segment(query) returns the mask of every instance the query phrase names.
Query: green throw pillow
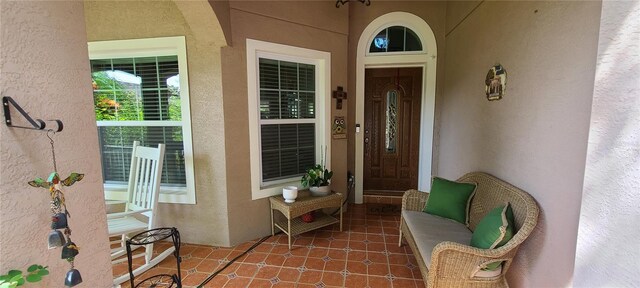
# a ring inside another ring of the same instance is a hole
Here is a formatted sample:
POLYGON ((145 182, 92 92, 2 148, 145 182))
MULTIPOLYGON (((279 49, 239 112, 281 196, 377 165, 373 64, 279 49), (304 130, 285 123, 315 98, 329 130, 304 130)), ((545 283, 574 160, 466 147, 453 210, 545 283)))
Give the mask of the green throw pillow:
POLYGON ((437 177, 434 177, 432 183, 430 194, 426 205, 423 211, 430 214, 436 215, 454 220, 468 226, 468 216, 470 203, 472 198, 475 193, 476 185, 475 183, 463 183, 452 181, 437 177))
MULTIPOLYGON (((470 245, 477 248, 488 249, 492 249, 500 247, 508 242, 514 236, 514 219, 513 212, 509 203, 505 203, 505 204, 495 208, 488 213, 481 219, 473 233, 470 245)), ((503 261, 498 261, 488 264, 484 270, 494 270, 498 268, 503 261)))

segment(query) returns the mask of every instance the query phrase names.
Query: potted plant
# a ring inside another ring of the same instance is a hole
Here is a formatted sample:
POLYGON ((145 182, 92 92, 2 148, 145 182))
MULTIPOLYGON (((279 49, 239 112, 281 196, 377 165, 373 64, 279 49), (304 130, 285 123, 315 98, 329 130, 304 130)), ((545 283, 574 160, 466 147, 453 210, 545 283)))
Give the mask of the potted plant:
MULTIPOLYGON (((326 161, 321 154, 321 163, 314 166, 306 171, 304 175, 302 176, 301 183, 303 187, 309 187, 312 196, 324 196, 328 195, 331 191, 329 185, 331 179, 333 175, 333 172, 328 170, 325 165, 326 161)), ((326 147, 325 150, 324 157, 326 157, 326 147)))

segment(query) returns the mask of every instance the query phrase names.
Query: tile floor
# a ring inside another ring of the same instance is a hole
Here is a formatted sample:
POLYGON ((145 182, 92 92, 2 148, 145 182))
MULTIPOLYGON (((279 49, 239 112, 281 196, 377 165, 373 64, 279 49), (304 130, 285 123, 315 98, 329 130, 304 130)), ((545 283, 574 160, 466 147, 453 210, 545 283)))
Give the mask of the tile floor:
MULTIPOLYGON (((344 215, 343 232, 339 232, 339 226, 335 225, 296 236, 291 251, 287 245, 287 235, 279 234, 270 237, 221 272, 203 287, 352 287, 369 287, 373 288, 392 287, 425 287, 414 257, 406 244, 398 248, 399 226, 399 215, 378 215, 366 214, 365 205, 351 205, 344 215)), ((258 241, 254 240, 230 248, 199 245, 183 244, 180 251, 183 259, 181 264, 182 282, 184 287, 198 287, 207 277, 258 241)), ((174 274, 176 270, 175 258, 170 256, 161 263, 135 279, 141 280, 156 274, 174 274)), ((127 263, 114 265, 114 276, 127 273, 127 263)), ((153 250, 164 250, 169 243, 160 243, 153 250)), ((140 263, 141 259, 135 259, 134 268, 140 263)))

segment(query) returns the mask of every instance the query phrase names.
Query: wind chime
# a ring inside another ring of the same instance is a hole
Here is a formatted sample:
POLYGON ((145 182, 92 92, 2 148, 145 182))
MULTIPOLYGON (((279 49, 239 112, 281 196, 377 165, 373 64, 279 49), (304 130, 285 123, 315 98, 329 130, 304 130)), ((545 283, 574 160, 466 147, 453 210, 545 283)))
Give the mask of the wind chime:
POLYGON ((54 131, 47 131, 47 136, 50 140, 54 172, 50 174, 46 181, 41 178, 36 178, 35 180, 28 182, 30 186, 44 188, 49 190, 51 198, 50 207, 52 215, 51 218, 51 226, 52 230, 49 234, 48 239, 48 248, 53 249, 58 247, 62 247, 61 258, 67 260, 70 264, 70 269, 67 273, 65 279, 65 286, 72 287, 81 283, 82 279, 79 271, 74 268, 74 261, 75 257, 79 252, 79 248, 71 239, 71 230, 67 219, 71 217, 66 205, 64 193, 61 190, 63 186, 70 186, 83 179, 84 174, 76 173, 72 173, 62 181, 59 175, 57 168, 54 145, 54 141, 49 134, 54 131))

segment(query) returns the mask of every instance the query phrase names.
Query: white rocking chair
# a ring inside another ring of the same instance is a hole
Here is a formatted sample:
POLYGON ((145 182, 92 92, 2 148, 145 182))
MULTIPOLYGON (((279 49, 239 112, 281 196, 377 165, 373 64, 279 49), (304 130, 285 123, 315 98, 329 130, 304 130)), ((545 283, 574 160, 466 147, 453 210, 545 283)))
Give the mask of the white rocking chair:
MULTIPOLYGON (((127 202, 119 202, 125 204, 125 212, 107 214, 109 237, 120 236, 119 240, 110 242, 114 245, 119 242, 120 246, 111 250, 112 264, 124 262, 128 259, 122 256, 126 254, 125 244, 128 237, 143 231, 155 228, 158 200, 165 148, 165 144, 159 144, 157 148, 139 146, 139 141, 134 141, 133 146, 127 197, 127 202)), ((153 243, 145 246, 145 252, 136 254, 133 258, 145 257, 145 264, 133 271, 135 277, 158 264, 176 249, 172 246, 153 258, 153 243)), ((130 279, 129 273, 114 279, 114 285, 118 285, 130 279)))

